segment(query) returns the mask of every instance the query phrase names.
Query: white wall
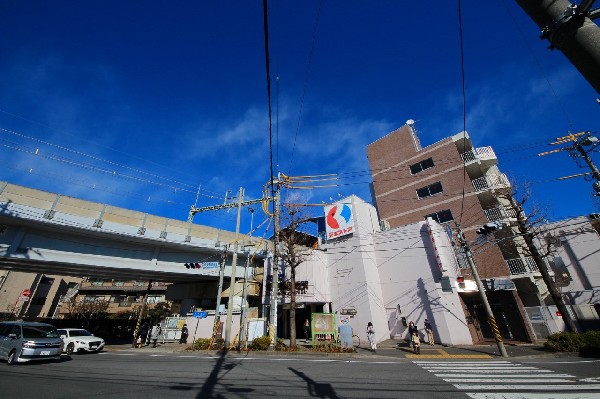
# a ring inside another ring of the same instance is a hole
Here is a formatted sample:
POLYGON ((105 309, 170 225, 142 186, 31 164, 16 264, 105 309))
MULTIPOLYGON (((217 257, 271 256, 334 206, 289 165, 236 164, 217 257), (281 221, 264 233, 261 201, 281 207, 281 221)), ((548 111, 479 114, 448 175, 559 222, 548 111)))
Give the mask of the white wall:
MULTIPOLYGON (((449 344, 473 344, 470 335, 457 291, 443 293, 439 281, 441 272, 425 222, 416 223, 380 233, 378 219, 372 217, 372 206, 356 198, 352 198, 356 231, 352 237, 344 237, 326 244, 331 286, 332 312, 353 307, 358 313, 350 320, 356 334, 366 339, 366 326, 369 321, 373 322, 377 341, 393 338, 402 339, 408 334, 400 321, 401 317, 414 321, 421 330, 426 317, 432 322, 437 340, 449 344), (361 226, 358 222, 367 223, 367 227, 361 226), (396 312, 399 304, 401 313, 396 312)), ((447 235, 441 226, 434 222, 434 234, 439 257, 447 274, 453 282, 456 275, 456 264, 447 235)))

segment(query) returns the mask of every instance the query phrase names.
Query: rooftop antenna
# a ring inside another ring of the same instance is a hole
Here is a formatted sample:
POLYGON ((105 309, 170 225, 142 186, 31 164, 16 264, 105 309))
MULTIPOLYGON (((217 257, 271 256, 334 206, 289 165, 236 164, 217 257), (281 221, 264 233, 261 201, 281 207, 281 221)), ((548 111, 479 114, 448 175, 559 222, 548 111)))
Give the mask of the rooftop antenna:
POLYGON ((415 126, 414 128, 415 122, 413 119, 409 119, 406 121, 406 125, 408 125, 411 131, 411 133, 415 147, 416 151, 420 151, 422 149, 419 138, 418 139, 416 127, 415 129, 415 126))

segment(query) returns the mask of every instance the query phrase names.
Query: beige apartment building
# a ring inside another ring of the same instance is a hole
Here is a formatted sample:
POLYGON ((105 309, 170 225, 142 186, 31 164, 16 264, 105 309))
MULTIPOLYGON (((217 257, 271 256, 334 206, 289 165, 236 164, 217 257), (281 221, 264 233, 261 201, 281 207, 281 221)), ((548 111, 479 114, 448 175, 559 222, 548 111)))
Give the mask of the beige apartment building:
POLYGON ((82 301, 93 302, 101 300, 108 302, 107 314, 114 314, 139 311, 144 295, 148 294, 146 303, 151 308, 160 302, 169 302, 172 306, 173 313, 178 311, 178 304, 164 299, 169 284, 162 282, 152 282, 148 292, 148 281, 128 281, 113 279, 86 278, 0 270, 0 317, 5 318, 11 317, 40 318, 63 318, 68 316, 69 310, 66 302, 73 298, 78 302, 82 301))
MULTIPOLYGON (((486 293, 502 335, 505 340, 528 342, 542 338, 535 335, 525 307, 543 305, 543 293, 537 287, 541 277, 532 259, 522 255, 516 242, 505 242, 503 246, 485 244, 476 231, 486 223, 495 222, 506 223, 506 231, 499 230, 496 236, 507 235, 512 212, 500 194, 511 192, 511 184, 506 176, 498 168, 498 159, 491 147, 475 148, 465 131, 422 148, 413 121, 408 120, 407 124, 367 146, 367 151, 372 177, 372 191, 383 229, 393 228, 425 220, 428 216, 445 225, 447 233, 455 239, 458 223, 467 241, 471 243, 479 273, 486 289, 486 293)), ((488 324, 484 309, 462 249, 456 244, 456 254, 465 282, 457 285, 474 343, 494 339, 488 324)))

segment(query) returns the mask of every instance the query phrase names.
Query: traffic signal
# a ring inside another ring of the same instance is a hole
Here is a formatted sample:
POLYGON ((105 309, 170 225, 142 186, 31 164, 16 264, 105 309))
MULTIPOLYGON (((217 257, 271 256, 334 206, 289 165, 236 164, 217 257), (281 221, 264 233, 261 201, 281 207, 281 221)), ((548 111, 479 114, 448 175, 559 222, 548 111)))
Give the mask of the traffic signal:
POLYGON ((494 222, 496 223, 487 223, 478 229, 477 228, 476 233, 482 235, 486 235, 486 236, 500 229, 501 227, 500 223, 494 222))
POLYGON ((185 263, 184 266, 188 269, 200 269, 202 266, 202 264, 197 262, 188 262, 190 263, 185 263))

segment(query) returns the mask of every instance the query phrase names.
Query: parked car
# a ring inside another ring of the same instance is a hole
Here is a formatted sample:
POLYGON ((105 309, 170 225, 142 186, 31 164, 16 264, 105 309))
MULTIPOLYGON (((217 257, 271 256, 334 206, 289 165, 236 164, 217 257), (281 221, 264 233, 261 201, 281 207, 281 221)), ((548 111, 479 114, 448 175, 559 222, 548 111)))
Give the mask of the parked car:
POLYGON ((17 321, 12 322, 0 322, 0 359, 6 360, 9 365, 19 362, 24 362, 40 360, 59 360, 63 349, 63 342, 54 326, 44 323, 17 321))
POLYGON ((84 329, 78 328, 63 328, 57 330, 64 343, 64 352, 70 355, 77 352, 98 352, 103 349, 105 342, 103 339, 95 336, 90 332, 84 329))

